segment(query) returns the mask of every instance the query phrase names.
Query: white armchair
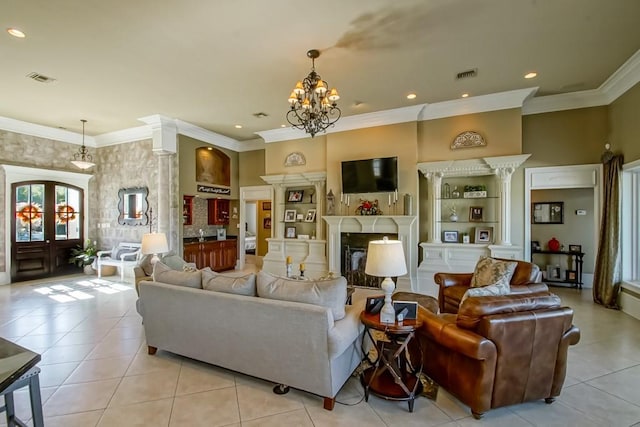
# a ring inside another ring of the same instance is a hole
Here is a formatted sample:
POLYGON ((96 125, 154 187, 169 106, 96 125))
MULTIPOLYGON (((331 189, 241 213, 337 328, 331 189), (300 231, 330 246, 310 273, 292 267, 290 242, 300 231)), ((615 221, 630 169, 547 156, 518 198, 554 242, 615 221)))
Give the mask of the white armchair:
POLYGON ((97 252, 97 265, 98 277, 101 278, 102 266, 114 266, 120 269, 120 280, 124 282, 124 276, 125 268, 132 268, 136 266, 142 255, 141 252, 141 243, 134 243, 122 242, 117 246, 110 250, 100 251, 97 252))

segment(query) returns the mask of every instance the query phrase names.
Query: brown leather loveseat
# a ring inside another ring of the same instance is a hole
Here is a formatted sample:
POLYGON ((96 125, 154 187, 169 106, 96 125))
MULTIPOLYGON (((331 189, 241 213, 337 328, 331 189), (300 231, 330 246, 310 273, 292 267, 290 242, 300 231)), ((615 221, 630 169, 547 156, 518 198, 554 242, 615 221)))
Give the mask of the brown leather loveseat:
MULTIPOLYGON (((441 313, 457 313, 462 297, 469 288, 473 273, 436 273, 434 277, 435 283, 439 285, 439 308, 441 313)), ((518 263, 510 282, 511 293, 514 294, 548 291, 547 285, 542 282, 542 275, 538 266, 532 263, 520 260, 493 258, 499 260, 518 263)))
POLYGON ((548 292, 485 297, 469 297, 463 303, 458 314, 434 314, 423 309, 420 315, 424 322, 417 334, 423 351, 424 373, 469 407, 474 417, 478 418, 489 409, 541 399, 550 404, 560 393, 565 379, 568 347, 578 342, 580 337, 579 329, 572 325, 573 309, 561 306, 560 297, 548 292))

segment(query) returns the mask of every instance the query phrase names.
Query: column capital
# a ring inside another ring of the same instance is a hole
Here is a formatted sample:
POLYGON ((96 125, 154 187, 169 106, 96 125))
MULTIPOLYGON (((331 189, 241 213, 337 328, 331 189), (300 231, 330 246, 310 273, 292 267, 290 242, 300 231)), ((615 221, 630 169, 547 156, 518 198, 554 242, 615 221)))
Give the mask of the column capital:
POLYGON ((156 153, 163 153, 172 154, 177 152, 177 139, 178 129, 175 120, 171 118, 157 114, 155 115, 147 116, 139 119, 139 120, 149 125, 152 130, 153 148, 154 155, 156 153))

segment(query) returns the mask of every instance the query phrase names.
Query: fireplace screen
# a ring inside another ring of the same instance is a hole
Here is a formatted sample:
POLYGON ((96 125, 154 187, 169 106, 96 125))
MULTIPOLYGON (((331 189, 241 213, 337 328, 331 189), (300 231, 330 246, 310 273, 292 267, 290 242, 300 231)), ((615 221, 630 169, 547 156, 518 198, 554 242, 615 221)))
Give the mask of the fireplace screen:
POLYGON ((343 254, 341 262, 341 269, 345 278, 350 286, 354 286, 374 288, 379 288, 383 278, 376 277, 365 274, 365 270, 367 255, 368 243, 373 240, 380 240, 386 236, 390 239, 397 239, 397 235, 393 235, 378 233, 341 233, 341 253, 343 254))

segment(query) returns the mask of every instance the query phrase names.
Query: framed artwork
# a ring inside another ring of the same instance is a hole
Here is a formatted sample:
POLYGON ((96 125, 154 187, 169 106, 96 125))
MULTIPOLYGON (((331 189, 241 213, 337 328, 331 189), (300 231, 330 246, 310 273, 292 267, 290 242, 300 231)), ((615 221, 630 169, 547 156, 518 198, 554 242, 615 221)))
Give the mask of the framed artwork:
POLYGON ((479 222, 483 221, 483 207, 473 206, 472 205, 469 209, 469 221, 474 222, 479 222))
POLYGON ((491 227, 476 227, 475 232, 475 238, 474 242, 477 243, 490 243, 492 240, 493 228, 491 227))
POLYGON ((450 243, 457 243, 458 241, 458 231, 443 231, 443 242, 450 243))
POLYGON ((313 222, 315 221, 316 213, 316 209, 309 209, 304 220, 306 222, 313 222))
POLYGON ((302 190, 292 190, 288 192, 288 196, 287 201, 290 202, 301 202, 303 198, 304 191, 302 190))
POLYGON ((263 228, 266 229, 271 229, 271 219, 270 217, 266 217, 264 218, 263 219, 263 228))
POLYGON ((284 222, 295 222, 296 220, 296 215, 297 213, 295 209, 291 210, 285 210, 284 222))
POLYGON ((266 211, 270 211, 271 209, 271 201, 264 201, 266 202, 262 202, 262 210, 266 211))
POLYGON ((539 241, 531 241, 531 251, 534 252, 539 251, 541 250, 541 246, 539 241))
POLYGON ((285 233, 285 237, 288 238, 296 238, 296 227, 286 227, 285 233))
POLYGON ((541 203, 533 203, 532 210, 532 223, 537 224, 563 224, 564 202, 543 202, 541 203))
POLYGON ((581 253, 582 252, 581 245, 571 244, 568 246, 569 252, 581 253))
POLYGON ((577 271, 573 270, 566 270, 565 273, 565 281, 568 282, 576 282, 577 280, 577 271))

